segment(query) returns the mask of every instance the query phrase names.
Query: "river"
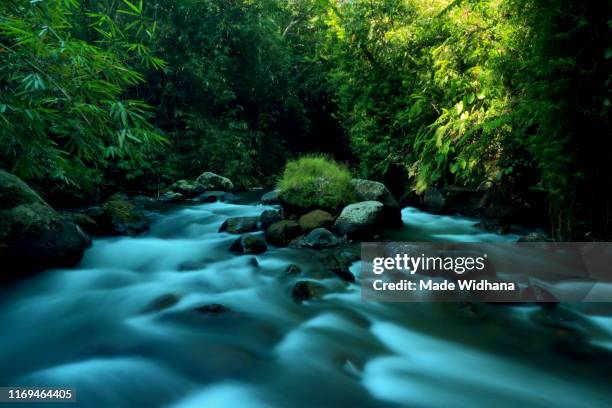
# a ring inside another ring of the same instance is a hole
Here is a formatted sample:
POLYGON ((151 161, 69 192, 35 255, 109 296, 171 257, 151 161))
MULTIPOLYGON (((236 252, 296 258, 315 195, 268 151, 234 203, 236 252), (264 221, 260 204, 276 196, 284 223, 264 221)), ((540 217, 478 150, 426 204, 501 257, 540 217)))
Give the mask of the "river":
MULTIPOLYGON (((557 306, 438 303, 379 303, 362 301, 358 284, 348 284, 329 274, 319 281, 332 290, 323 299, 297 304, 290 295, 296 281, 317 275, 319 266, 307 250, 271 248, 259 256, 234 256, 227 250, 237 236, 216 231, 227 217, 257 215, 267 208, 245 198, 237 203, 216 203, 181 206, 150 213, 152 229, 141 236, 97 239, 75 269, 49 270, 4 291, 0 305, 1 386, 70 386, 76 389, 77 403, 65 406, 100 407, 380 407, 472 407, 477 405, 503 407, 611 407, 610 379, 612 339, 612 307, 607 304, 565 304, 557 306), (301 267, 301 275, 289 275, 284 271, 292 263, 301 267)), ((395 239, 467 242, 513 241, 516 235, 501 236, 475 229, 474 220, 458 217, 436 216, 409 207, 403 210, 404 228, 395 234, 395 239)), ((350 268, 359 277, 359 262, 350 268)))

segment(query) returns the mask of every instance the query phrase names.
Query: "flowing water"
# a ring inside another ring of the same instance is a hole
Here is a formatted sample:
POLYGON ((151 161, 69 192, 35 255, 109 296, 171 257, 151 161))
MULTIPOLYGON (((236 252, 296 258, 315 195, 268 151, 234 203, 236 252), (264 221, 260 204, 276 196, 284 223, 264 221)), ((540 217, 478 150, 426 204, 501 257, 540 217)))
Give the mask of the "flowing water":
MULTIPOLYGON (((361 301, 358 284, 346 284, 334 276, 322 274, 310 251, 272 248, 258 257, 230 255, 228 248, 237 237, 216 231, 227 217, 258 215, 266 208, 249 202, 200 204, 151 213, 152 229, 142 236, 96 239, 78 267, 65 270, 50 270, 5 291, 0 306, 0 324, 4 331, 0 340, 0 386, 70 386, 76 388, 77 406, 94 407, 340 407, 471 407, 475 406, 600 407, 612 405, 610 385, 612 318, 610 304, 560 305, 556 307, 437 303, 378 303, 361 301), (322 275, 321 282, 332 291, 322 299, 300 304, 293 301, 290 290, 297 280, 322 275), (218 303, 230 309, 211 314, 197 308, 218 303), (290 263, 300 265, 303 274, 294 276, 284 271, 290 263)), ((516 240, 516 236, 500 236, 475 229, 473 219, 435 216, 409 208, 403 210, 405 226, 394 239, 467 242, 516 240)), ((359 262, 350 268, 359 277, 359 262)))

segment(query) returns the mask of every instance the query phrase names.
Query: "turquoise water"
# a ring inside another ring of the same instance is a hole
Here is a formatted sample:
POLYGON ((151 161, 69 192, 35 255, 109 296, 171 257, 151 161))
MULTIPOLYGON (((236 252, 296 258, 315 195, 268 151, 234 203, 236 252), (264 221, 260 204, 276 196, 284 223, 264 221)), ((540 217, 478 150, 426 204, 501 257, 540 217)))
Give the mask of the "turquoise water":
MULTIPOLYGON (((427 303, 417 304, 363 302, 357 284, 348 284, 325 272, 308 250, 274 249, 256 257, 231 255, 228 250, 236 236, 215 232, 227 217, 257 215, 267 208, 252 204, 211 203, 151 213, 152 229, 139 237, 96 239, 79 266, 69 270, 50 270, 5 291, 0 304, 0 323, 5 330, 0 340, 0 386, 71 386, 77 390, 77 403, 66 406, 101 407, 339 407, 472 407, 476 406, 595 407, 612 405, 609 377, 611 364, 612 308, 606 304, 561 305, 557 307, 427 303), (297 305, 290 296, 295 281, 317 275, 331 293, 319 300, 297 305), (220 303, 230 310, 219 314, 197 312, 198 306, 220 303), (300 265, 303 274, 291 277, 284 272, 289 263, 300 265)), ((405 228, 390 237, 397 239, 468 242, 514 241, 517 236, 501 236, 477 230, 474 219, 436 216, 409 208, 403 210, 405 228)), ((358 276, 358 262, 350 268, 358 276)))

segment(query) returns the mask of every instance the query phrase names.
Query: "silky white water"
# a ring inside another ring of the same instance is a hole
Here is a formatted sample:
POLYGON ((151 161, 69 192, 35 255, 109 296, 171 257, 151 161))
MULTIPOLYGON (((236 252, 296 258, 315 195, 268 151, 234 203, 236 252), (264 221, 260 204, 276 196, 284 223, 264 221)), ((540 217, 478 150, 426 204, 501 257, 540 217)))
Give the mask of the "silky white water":
MULTIPOLYGON (((96 239, 79 266, 68 270, 51 270, 4 290, 0 307, 0 323, 4 333, 0 339, 0 386, 68 386, 76 388, 77 402, 66 406, 101 407, 423 407, 525 406, 542 407, 602 407, 612 405, 612 393, 609 388, 612 308, 609 304, 579 304, 554 307, 491 305, 377 303, 361 301, 358 283, 350 285, 321 270, 309 251, 271 248, 260 256, 234 256, 227 250, 237 236, 216 232, 223 221, 230 216, 258 215, 268 207, 220 203, 179 207, 152 215, 151 231, 138 237, 96 239), (295 281, 319 275, 332 292, 320 300, 297 304, 290 295, 295 281), (220 313, 203 313, 195 309, 210 304, 222 304, 230 310, 220 313), (301 266, 302 275, 290 276, 284 272, 289 263, 301 266)), ((405 226, 393 239, 471 242, 499 242, 517 240, 515 235, 502 236, 478 230, 470 218, 433 216, 410 208, 403 210, 405 226)), ((359 276, 358 262, 350 269, 359 276)))

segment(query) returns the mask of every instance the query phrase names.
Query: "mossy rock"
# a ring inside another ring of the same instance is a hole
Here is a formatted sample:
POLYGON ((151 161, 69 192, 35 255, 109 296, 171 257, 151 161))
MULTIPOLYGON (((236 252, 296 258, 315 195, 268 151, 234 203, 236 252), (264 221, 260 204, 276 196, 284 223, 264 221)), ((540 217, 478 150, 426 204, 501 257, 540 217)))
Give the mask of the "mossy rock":
POLYGON ((57 212, 46 203, 25 183, 15 176, 0 170, 0 195, 3 199, 0 209, 0 257, 3 261, 3 272, 0 276, 0 280, 5 281, 16 280, 30 273, 54 267, 70 267, 79 262, 83 255, 84 250, 91 244, 90 238, 84 233, 82 229, 65 217, 57 212))
POLYGON ((287 164, 282 177, 278 185, 279 191, 279 201, 288 214, 302 214, 317 209, 321 209, 334 214, 338 213, 343 207, 357 200, 355 189, 351 181, 352 179, 349 171, 344 167, 333 161, 323 157, 309 156, 287 164))
POLYGON ((319 228, 328 228, 332 226, 334 222, 334 217, 329 213, 322 210, 318 209, 310 212, 304 215, 299 218, 299 223, 302 230, 307 232, 319 228))
POLYGON ((113 235, 135 235, 149 230, 149 224, 142 210, 138 209, 135 205, 129 202, 125 196, 117 194, 113 196, 102 205, 103 215, 103 228, 106 233, 113 235))
POLYGON ((44 203, 44 200, 25 183, 21 179, 14 175, 0 169, 0 209, 11 209, 18 205, 38 203, 44 203))

